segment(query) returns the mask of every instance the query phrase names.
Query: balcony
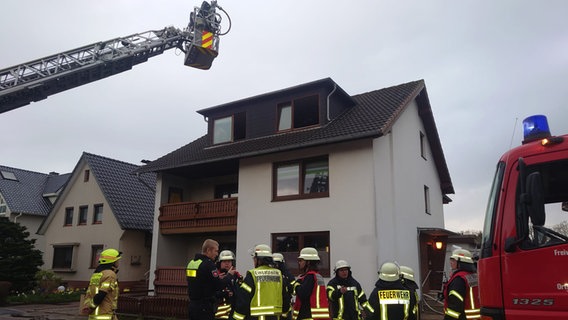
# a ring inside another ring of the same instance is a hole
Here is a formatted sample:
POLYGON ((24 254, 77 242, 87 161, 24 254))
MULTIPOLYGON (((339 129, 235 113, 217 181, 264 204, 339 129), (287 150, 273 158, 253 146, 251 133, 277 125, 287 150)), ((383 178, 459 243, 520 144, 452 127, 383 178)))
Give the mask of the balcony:
POLYGON ((160 231, 163 234, 180 234, 229 231, 237 231, 237 198, 229 198, 227 199, 221 199, 199 202, 185 202, 165 204, 160 207, 160 213, 159 217, 160 231))

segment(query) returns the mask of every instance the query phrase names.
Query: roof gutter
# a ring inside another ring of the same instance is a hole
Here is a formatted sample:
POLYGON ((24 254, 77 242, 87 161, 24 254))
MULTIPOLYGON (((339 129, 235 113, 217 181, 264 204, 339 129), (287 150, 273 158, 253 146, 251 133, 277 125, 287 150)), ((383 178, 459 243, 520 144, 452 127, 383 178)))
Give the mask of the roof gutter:
POLYGON ((337 84, 335 83, 334 82, 334 87, 332 91, 327 95, 327 121, 331 121, 330 112, 330 96, 335 92, 337 88, 337 84))

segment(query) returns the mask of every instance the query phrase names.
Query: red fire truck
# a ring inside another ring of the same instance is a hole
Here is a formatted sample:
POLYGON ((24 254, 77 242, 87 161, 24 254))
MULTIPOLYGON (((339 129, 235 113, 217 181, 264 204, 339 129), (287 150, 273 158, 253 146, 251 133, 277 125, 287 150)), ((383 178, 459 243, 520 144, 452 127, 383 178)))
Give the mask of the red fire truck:
POLYGON ((527 117, 523 122, 524 134, 523 144, 505 153, 499 160, 490 193, 485 219, 480 257, 478 263, 479 287, 482 319, 531 320, 560 319, 568 319, 568 135, 551 136, 545 115, 527 117))

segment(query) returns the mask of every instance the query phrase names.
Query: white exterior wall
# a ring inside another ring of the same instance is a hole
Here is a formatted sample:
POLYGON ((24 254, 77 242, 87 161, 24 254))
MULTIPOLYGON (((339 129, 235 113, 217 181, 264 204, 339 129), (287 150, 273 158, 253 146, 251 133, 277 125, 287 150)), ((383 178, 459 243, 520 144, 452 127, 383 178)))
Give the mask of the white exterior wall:
POLYGON ((240 273, 252 268, 252 260, 248 250, 260 243, 271 244, 271 233, 322 231, 330 231, 330 267, 332 271, 336 260, 345 259, 351 263, 355 278, 359 280, 365 289, 370 291, 376 279, 377 264, 374 254, 377 250, 375 233, 373 172, 371 140, 358 141, 247 159, 241 160, 239 176, 239 208, 237 242, 237 262, 240 273), (328 154, 329 158, 329 198, 321 198, 271 202, 272 194, 272 163, 306 158, 328 154))
POLYGON ((420 153, 420 132, 426 133, 418 114, 418 107, 414 101, 404 111, 386 136, 375 139, 373 144, 374 152, 375 175, 377 210, 377 227, 379 241, 377 255, 379 265, 386 261, 395 261, 402 265, 406 265, 414 269, 417 282, 420 283, 418 238, 417 227, 444 227, 442 193, 436 167, 428 143, 425 143, 425 160, 420 153), (424 189, 425 185, 429 187, 430 203, 430 215, 425 213, 424 189))
POLYGON ((43 220, 44 216, 24 214, 20 216, 12 214, 10 217, 10 221, 16 222, 22 226, 24 226, 28 229, 26 231, 30 233, 28 239, 35 239, 35 248, 45 253, 46 246, 44 237, 36 233, 43 220))

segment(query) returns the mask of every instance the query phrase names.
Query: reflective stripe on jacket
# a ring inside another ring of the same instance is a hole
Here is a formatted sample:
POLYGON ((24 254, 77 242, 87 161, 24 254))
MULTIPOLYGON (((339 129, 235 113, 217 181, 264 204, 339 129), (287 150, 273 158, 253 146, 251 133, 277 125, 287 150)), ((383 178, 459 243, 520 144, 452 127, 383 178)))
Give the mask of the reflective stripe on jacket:
POLYGON ((461 270, 460 270, 453 273, 444 289, 444 295, 445 299, 444 304, 444 311, 446 316, 455 319, 481 319, 478 287, 478 281, 477 274, 461 270), (464 280, 466 287, 465 296, 456 290, 451 289, 452 282, 458 277, 464 280), (463 307, 463 312, 461 309, 457 310, 457 308, 452 309, 448 304, 449 297, 455 297, 460 301, 463 307))
POLYGON ((113 319, 115 310, 117 309, 119 287, 117 277, 115 272, 109 269, 100 271, 92 274, 87 291, 85 295, 84 305, 95 310, 89 315, 89 320, 108 320, 113 319), (107 293, 104 299, 98 306, 94 304, 93 300, 94 296, 100 291, 103 291, 107 293))
POLYGON ((329 307, 324 279, 320 274, 314 271, 309 271, 298 278, 294 285, 294 291, 296 292, 297 287, 301 285, 305 278, 309 276, 313 277, 314 281, 314 285, 312 289, 309 301, 310 305, 309 308, 311 315, 307 318, 299 314, 302 307, 302 301, 297 296, 293 308, 293 319, 331 319, 329 313, 329 307))

